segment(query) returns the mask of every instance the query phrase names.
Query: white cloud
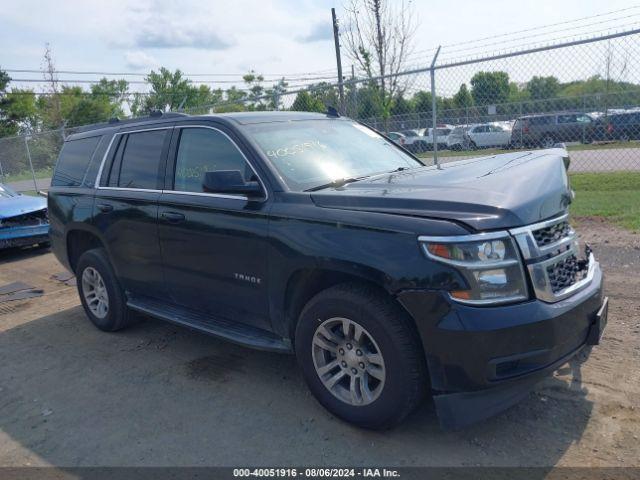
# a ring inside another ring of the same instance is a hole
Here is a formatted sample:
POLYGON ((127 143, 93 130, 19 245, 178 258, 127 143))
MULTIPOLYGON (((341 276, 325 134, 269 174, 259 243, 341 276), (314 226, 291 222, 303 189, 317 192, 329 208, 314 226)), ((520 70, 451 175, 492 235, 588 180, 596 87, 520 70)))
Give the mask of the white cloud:
POLYGON ((153 57, 142 51, 127 51, 124 56, 126 64, 126 66, 134 70, 140 70, 153 68, 159 65, 159 62, 153 57))

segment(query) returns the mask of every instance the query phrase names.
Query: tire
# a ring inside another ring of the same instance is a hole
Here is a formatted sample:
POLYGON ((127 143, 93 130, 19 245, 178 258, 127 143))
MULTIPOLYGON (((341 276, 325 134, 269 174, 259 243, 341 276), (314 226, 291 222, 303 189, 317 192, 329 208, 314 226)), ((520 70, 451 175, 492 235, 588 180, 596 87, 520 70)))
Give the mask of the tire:
POLYGON ((93 324, 102 331, 113 332, 124 328, 130 325, 132 317, 127 307, 124 293, 110 264, 105 250, 101 248, 85 251, 79 258, 76 269, 76 281, 79 295, 86 314, 93 324), (104 299, 104 291, 106 292, 107 309, 103 316, 99 308, 96 312, 96 300, 91 302, 94 307, 90 307, 88 300, 94 299, 98 296, 104 299), (96 279, 95 274, 101 279, 104 289, 102 290, 91 284, 89 277, 96 279), (96 291, 103 294, 95 294, 96 291))
POLYGON ((406 312, 383 293, 374 288, 359 284, 345 283, 322 291, 310 300, 301 313, 295 334, 295 352, 307 384, 318 401, 335 416, 361 427, 375 429, 385 429, 395 426, 417 407, 427 390, 427 371, 422 347, 417 332, 406 312), (324 383, 317 369, 334 363, 334 367, 323 372, 324 383), (345 318, 352 325, 346 338, 339 333, 344 333, 345 318), (333 343, 320 333, 323 327, 329 329, 333 343), (342 375, 331 390, 324 384, 342 375), (334 354, 319 346, 317 342, 332 347, 334 354), (359 326, 363 329, 358 344, 356 331, 359 326), (352 382, 358 383, 354 397, 352 382))
POLYGON ((552 148, 553 146, 556 142, 553 136, 547 134, 541 139, 540 144, 542 148, 552 148))

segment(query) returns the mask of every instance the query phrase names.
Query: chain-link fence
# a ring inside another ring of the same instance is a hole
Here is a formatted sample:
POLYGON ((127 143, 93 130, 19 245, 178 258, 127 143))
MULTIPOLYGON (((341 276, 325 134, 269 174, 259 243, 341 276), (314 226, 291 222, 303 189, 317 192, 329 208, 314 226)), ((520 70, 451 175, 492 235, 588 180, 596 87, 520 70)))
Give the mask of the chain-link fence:
MULTIPOLYGON (((570 151, 572 172, 640 171, 640 29, 613 34, 609 33, 587 39, 558 39, 556 44, 488 55, 491 43, 443 48, 435 58, 425 58, 425 67, 410 70, 391 76, 368 78, 345 78, 342 84, 321 84, 294 91, 273 90, 269 95, 257 96, 189 109, 185 113, 202 114, 249 110, 283 110, 326 111, 327 105, 335 106, 342 114, 367 124, 385 133, 394 141, 424 158, 447 162, 471 156, 482 156, 522 149, 546 148, 564 142, 570 151)), ((63 139, 69 131, 57 130, 27 136, 0 138, 0 174, 5 182, 19 190, 45 189, 63 139)))

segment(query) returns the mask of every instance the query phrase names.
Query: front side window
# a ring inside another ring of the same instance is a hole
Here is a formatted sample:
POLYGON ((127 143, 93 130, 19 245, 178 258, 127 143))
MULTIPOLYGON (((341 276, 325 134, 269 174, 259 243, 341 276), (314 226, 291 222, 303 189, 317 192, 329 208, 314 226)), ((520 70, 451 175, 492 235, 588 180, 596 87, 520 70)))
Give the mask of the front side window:
POLYGON ((203 185, 204 176, 206 172, 229 170, 236 170, 241 172, 246 181, 251 180, 253 173, 244 157, 233 142, 220 131, 207 128, 183 128, 181 130, 176 162, 174 185, 175 191, 196 192, 204 192, 203 185))
POLYGON ((247 125, 246 131, 256 142, 291 190, 300 191, 320 186, 337 180, 360 177, 402 169, 421 167, 423 164, 374 131, 356 122, 336 119, 320 119, 289 122, 278 122, 247 125))
POLYGON ((576 115, 571 114, 568 114, 564 115, 559 115, 558 118, 558 124, 574 123, 578 120, 577 119, 576 115))
MULTIPOLYGON (((127 134, 126 142, 123 146, 122 157, 120 161, 117 186, 121 188, 152 189, 158 189, 163 146, 167 130, 152 130, 127 134)), ((116 168, 118 159, 113 163, 116 168)))

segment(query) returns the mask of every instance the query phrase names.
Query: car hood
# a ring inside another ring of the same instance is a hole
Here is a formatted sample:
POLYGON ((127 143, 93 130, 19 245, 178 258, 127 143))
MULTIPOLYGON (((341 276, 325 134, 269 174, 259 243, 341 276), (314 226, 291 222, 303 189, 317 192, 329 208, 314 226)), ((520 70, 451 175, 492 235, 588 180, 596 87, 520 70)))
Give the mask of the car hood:
POLYGON ((0 196, 0 219, 13 217, 15 216, 29 213, 47 208, 47 203, 44 198, 25 195, 19 195, 17 196, 4 198, 0 196))
POLYGON ((357 210, 408 215, 451 220, 465 224, 473 230, 487 230, 517 227, 543 220, 565 212, 572 198, 567 176, 568 156, 566 150, 558 148, 531 152, 519 152, 502 154, 447 163, 440 170, 434 166, 378 176, 348 184, 343 187, 315 192, 310 196, 319 207, 357 210))

